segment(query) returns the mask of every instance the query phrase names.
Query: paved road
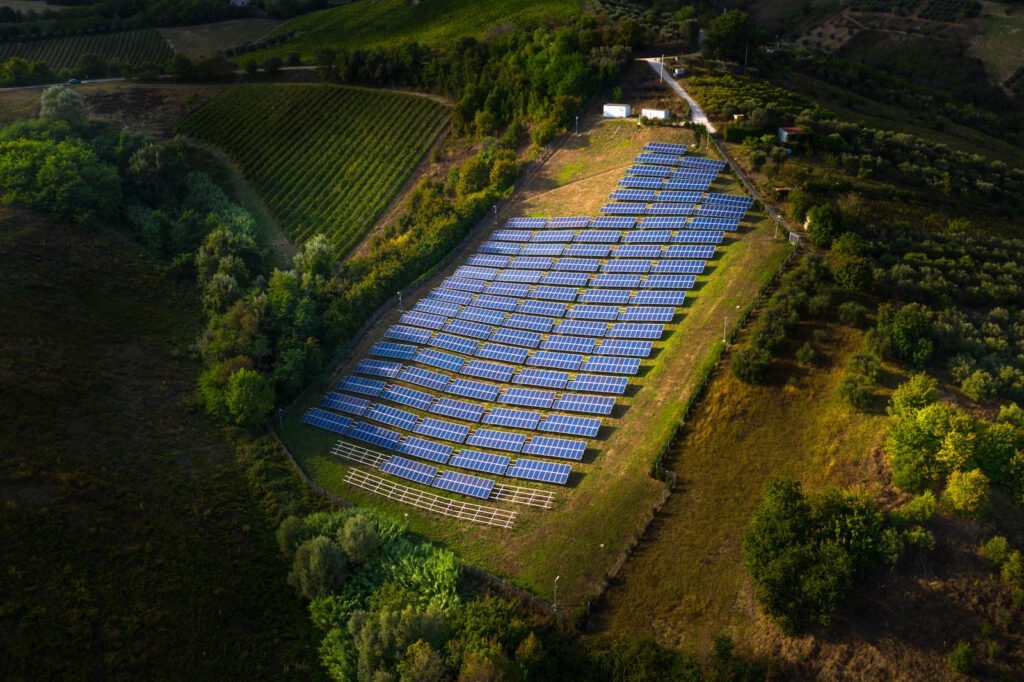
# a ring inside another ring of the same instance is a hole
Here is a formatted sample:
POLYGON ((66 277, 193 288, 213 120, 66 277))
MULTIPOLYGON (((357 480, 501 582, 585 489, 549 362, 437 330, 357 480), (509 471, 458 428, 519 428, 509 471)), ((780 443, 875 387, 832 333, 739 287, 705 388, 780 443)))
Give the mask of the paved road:
POLYGON ((658 58, 647 58, 642 61, 646 61, 653 70, 662 77, 663 81, 688 103, 690 110, 690 116, 694 123, 701 124, 705 126, 710 133, 716 133, 717 129, 709 120, 703 109, 683 87, 678 82, 662 64, 658 58))

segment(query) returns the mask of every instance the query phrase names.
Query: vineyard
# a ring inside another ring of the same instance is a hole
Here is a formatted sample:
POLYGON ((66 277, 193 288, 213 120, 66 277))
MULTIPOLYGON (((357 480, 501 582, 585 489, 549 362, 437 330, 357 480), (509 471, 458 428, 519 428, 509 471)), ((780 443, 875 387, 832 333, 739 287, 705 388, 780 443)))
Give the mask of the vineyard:
POLYGON ((183 122, 181 132, 220 147, 230 155, 256 187, 289 236, 298 244, 318 233, 326 234, 341 254, 356 244, 370 229, 420 161, 447 121, 447 107, 423 97, 325 85, 245 85, 234 87, 203 106, 183 122))
POLYGON ((83 55, 95 55, 106 61, 119 60, 130 64, 163 63, 171 59, 173 52, 158 31, 151 29, 20 42, 0 43, 0 63, 17 56, 30 61, 44 61, 54 70, 74 67, 83 55))

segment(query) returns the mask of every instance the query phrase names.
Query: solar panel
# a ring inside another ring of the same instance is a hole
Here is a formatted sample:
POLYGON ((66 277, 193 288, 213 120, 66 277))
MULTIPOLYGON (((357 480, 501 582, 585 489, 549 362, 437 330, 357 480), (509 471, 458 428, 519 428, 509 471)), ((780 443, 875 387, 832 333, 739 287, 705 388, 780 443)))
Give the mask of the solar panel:
POLYGON ((648 357, 653 349, 653 343, 649 341, 645 341, 618 339, 605 339, 595 348, 593 354, 598 355, 607 355, 633 357, 648 357))
POLYGON ((374 445, 378 445, 390 449, 394 448, 402 437, 400 433, 371 424, 360 422, 356 422, 346 431, 345 435, 374 445))
POLYGON ((514 255, 520 252, 520 247, 518 244, 498 241, 487 241, 480 246, 479 251, 482 253, 491 253, 507 255, 514 255))
POLYGON ((402 364, 398 362, 364 359, 357 363, 353 369, 356 372, 373 376, 380 376, 390 378, 396 377, 401 370, 402 364))
POLYGON ((649 259, 660 258, 662 251, 662 246, 658 244, 626 244, 616 248, 612 254, 612 258, 642 258, 649 259))
POLYGON ((680 155, 676 154, 664 154, 660 153, 644 152, 639 155, 634 159, 636 163, 644 163, 668 165, 676 166, 680 165, 680 155))
POLYGON ((564 248, 561 244, 532 243, 523 245, 519 253, 522 255, 556 257, 562 255, 564 248))
POLYGON ((581 367, 581 371, 617 374, 634 375, 639 370, 640 362, 640 358, 630 357, 608 356, 591 356, 581 367))
POLYGON ((540 345, 541 335, 536 333, 505 328, 498 328, 491 337, 489 341, 531 348, 535 348, 540 345))
POLYGON ((563 317, 567 307, 565 303, 552 302, 548 301, 528 300, 518 306, 516 310, 518 312, 553 317, 563 317))
POLYGON ((396 446, 395 450, 401 453, 432 461, 443 464, 446 463, 454 449, 451 445, 444 444, 431 441, 413 436, 407 436, 403 441, 396 446))
POLYGON ((694 212, 694 207, 692 204, 672 203, 656 203, 648 207, 645 212, 646 215, 665 216, 684 216, 689 215, 694 212))
POLYGON ((592 287, 628 288, 632 289, 639 286, 642 279, 640 275, 618 274, 598 274, 593 277, 592 282, 592 287))
POLYGON ((522 242, 529 241, 531 237, 531 232, 517 229, 502 229, 500 230, 496 230, 492 233, 491 238, 493 240, 499 241, 522 242))
POLYGON ((564 393, 553 405, 552 409, 571 412, 579 412, 591 414, 607 415, 611 413, 615 402, 614 397, 585 395, 572 393, 564 393))
POLYGON ((660 177, 652 177, 630 176, 618 181, 617 186, 627 188, 652 189, 659 189, 663 187, 666 182, 660 177))
POLYGON ((341 390, 377 396, 383 391, 386 386, 386 382, 377 380, 366 379, 361 377, 347 376, 336 386, 341 390))
POLYGON ((434 346, 455 352, 467 355, 474 354, 479 344, 479 342, 442 332, 437 334, 429 341, 429 345, 434 346))
POLYGON ((687 148, 686 144, 669 143, 659 142, 648 142, 643 149, 645 151, 681 155, 685 154, 687 148))
POLYGON ((550 230, 552 231, 538 232, 533 234, 531 238, 531 242, 550 243, 566 243, 572 241, 575 234, 575 230, 550 230))
POLYGON ((394 339, 422 344, 426 342, 432 335, 429 330, 415 328, 402 325, 393 325, 384 332, 384 337, 394 339))
POLYGON ((415 345, 385 342, 379 342, 372 347, 369 352, 372 355, 402 359, 410 359, 415 355, 417 348, 415 345))
POLYGON ((686 218, 676 217, 648 217, 640 220, 638 227, 642 229, 662 229, 667 230, 682 229, 686 224, 686 218))
MULTIPOLYGON (((447 278, 442 282, 442 286, 448 289, 467 291, 474 293, 478 293, 483 290, 485 283, 482 279, 474 279, 456 276, 447 278)), ((483 270, 489 271, 490 267, 483 270)))
POLYGON ((555 321, 549 318, 513 313, 506 320, 503 325, 507 327, 545 333, 549 331, 555 321))
POLYGON ((465 425, 450 422, 430 417, 424 417, 414 429, 414 432, 418 434, 458 443, 464 442, 469 432, 469 427, 465 425))
POLYGON ((614 259, 602 264, 601 272, 616 273, 645 273, 649 271, 651 267, 651 263, 647 260, 627 259, 614 259))
POLYGON ((527 359, 527 365, 560 369, 571 371, 578 369, 582 360, 582 355, 542 350, 536 352, 527 359))
POLYGON ((478 307, 482 307, 499 310, 507 312, 513 310, 517 304, 517 299, 490 294, 481 294, 472 301, 472 305, 478 307))
POLYGON ((681 165, 685 166, 714 168, 718 170, 724 169, 726 163, 719 160, 701 157, 693 157, 690 156, 682 158, 681 165))
POLYGON ((663 260, 653 264, 651 272, 659 274, 675 273, 702 274, 707 263, 703 260, 663 260))
POLYGON ((536 455, 564 459, 581 460, 586 449, 586 441, 569 440, 546 436, 534 436, 529 443, 525 444, 522 451, 523 454, 536 455))
POLYGON ((596 320, 613 321, 619 316, 619 307, 614 305, 598 305, 578 304, 569 309, 567 317, 571 319, 579 319, 596 320))
POLYGON ((488 424, 516 428, 534 430, 542 415, 538 412, 519 410, 510 408, 494 407, 483 418, 483 423, 488 424))
POLYGON ((711 169, 704 169, 691 167, 687 168, 684 167, 673 171, 670 177, 674 179, 680 178, 684 179, 703 180, 713 181, 718 176, 718 171, 711 169))
POLYGON ((553 259, 549 257, 533 256, 521 256, 512 260, 510 267, 520 269, 549 269, 553 259))
POLYGON ((524 459, 520 459, 507 469, 506 475, 510 477, 543 482, 561 485, 566 483, 571 472, 571 466, 566 464, 539 461, 524 459))
MULTIPOLYGON (((455 316, 460 309, 459 305, 429 298, 424 298, 417 302, 414 307, 415 312, 429 313, 445 317, 455 316)), ((410 327, 403 327, 407 329, 410 327)))
POLYGON ((430 298, 462 305, 469 303, 473 299, 473 295, 468 292, 451 290, 438 288, 430 292, 427 296, 430 298))
POLYGON ((585 272, 596 272, 600 266, 600 260, 596 258, 585 258, 569 257, 567 258, 560 258, 553 266, 554 270, 562 271, 585 272))
POLYGON ((607 330, 607 324, 602 322, 578 320, 566 320, 559 323, 554 329, 556 333, 564 335, 571 335, 595 337, 603 337, 607 330))
POLYGON ((520 452, 525 441, 526 437, 521 434, 500 431, 492 429, 479 428, 467 439, 466 444, 493 449, 512 452, 520 452))
POLYGON ((500 324, 503 320, 505 316, 504 312, 476 306, 468 306, 462 310, 457 315, 458 319, 493 326, 500 324))
POLYGON ((580 391, 618 395, 623 394, 628 383, 628 379, 624 376, 612 376, 581 374, 577 374, 574 379, 567 384, 566 389, 573 391, 580 391))
POLYGON ((721 204, 732 205, 749 208, 753 206, 753 197, 742 195, 734 195, 718 193, 708 193, 704 198, 702 203, 709 204, 721 204))
POLYGON ((506 365, 474 359, 469 361, 462 369, 461 373, 471 376, 488 379, 504 383, 510 379, 516 368, 506 365))
POLYGON ((618 201, 639 202, 646 203, 652 201, 657 194, 655 190, 619 189, 613 191, 609 197, 610 200, 618 201))
POLYGON ((675 307, 653 307, 627 306, 619 317, 619 321, 629 321, 660 322, 667 323, 671 322, 675 314, 675 307))
POLYGON ((529 293, 529 298, 567 302, 571 302, 576 299, 578 292, 577 288, 570 287, 543 285, 539 285, 529 293))
POLYGON ((695 180, 679 178, 670 178, 664 182, 663 189, 678 190, 684 190, 705 191, 710 184, 710 180, 695 180))
POLYGON ((690 219, 687 224, 687 228, 692 229, 696 229, 726 231, 737 231, 740 220, 737 218, 696 217, 690 219))
POLYGON ((590 437, 595 437, 600 429, 600 419, 556 414, 548 416, 538 424, 538 430, 543 431, 590 437))
POLYGON ((724 237, 724 232, 715 230, 695 230, 687 229, 679 231, 672 240, 673 243, 692 244, 721 244, 724 237))
POLYGON ((574 241, 580 243, 617 243, 621 235, 619 231, 615 230, 604 230, 590 229, 592 230, 582 231, 575 237, 574 241))
POLYGON ((660 338, 664 330, 663 324, 618 323, 612 325, 607 335, 610 338, 620 338, 651 339, 656 340, 660 338))
POLYGON ((528 353, 527 349, 496 343, 484 343, 476 354, 477 357, 508 362, 515 364, 522 364, 525 360, 528 353))
POLYGON ((449 465, 456 467, 474 470, 502 476, 508 467, 511 458, 504 455, 498 455, 467 449, 463 449, 449 460, 449 465))
POLYGON ((555 389, 563 389, 569 380, 570 375, 566 372, 543 370, 532 368, 527 368, 522 370, 513 377, 513 383, 525 385, 538 386, 555 389))
POLYGON ((453 471, 445 471, 431 483, 436 488, 482 499, 489 499, 495 482, 487 479, 453 471))
POLYGON ((462 378, 456 379, 447 387, 446 392, 465 397, 468 397, 485 401, 493 401, 501 388, 495 385, 462 378))
POLYGON ((442 316, 415 311, 411 311, 404 314, 401 319, 401 323, 436 330, 440 329, 444 324, 445 320, 442 316))
POLYGON ((667 190, 658 192, 654 200, 656 202, 700 203, 703 193, 694 191, 687 191, 667 190))
POLYGON ((431 413, 447 416, 474 422, 479 422, 483 414, 484 410, 483 406, 474 403, 446 398, 440 398, 430 408, 431 413))
POLYGON ((489 325, 459 320, 451 320, 443 328, 446 332, 479 339, 487 339, 493 331, 493 327, 489 325))
POLYGON ((535 284, 543 277, 544 272, 536 270, 523 270, 505 269, 496 277, 497 281, 506 282, 515 282, 535 284))
POLYGON ((476 254, 467 259, 467 264, 477 266, 503 268, 507 266, 512 258, 502 255, 486 255, 476 254))
POLYGON ((548 223, 548 227, 555 228, 583 228, 587 227, 591 219, 586 216, 571 216, 569 217, 553 217, 548 223))
POLYGON ((584 303, 606 303, 625 304, 629 299, 630 295, 630 291, 626 290, 608 289, 588 289, 579 296, 579 302, 584 303))
POLYGON ((423 484, 430 484, 437 474, 437 468, 433 466, 414 461, 398 456, 393 456, 380 465, 379 469, 383 472, 392 474, 408 480, 423 484))
POLYGON ((411 429, 415 425, 419 419, 417 415, 386 405, 380 404, 376 404, 364 414, 365 417, 388 425, 407 430, 411 429))
POLYGON ((454 372, 459 370, 464 362, 462 358, 431 349, 422 349, 417 354, 414 361, 454 372))
POLYGON ((737 208, 721 204, 715 204, 713 205, 702 205, 693 212, 693 216, 708 217, 718 217, 730 219, 741 219, 745 217, 747 210, 746 208, 737 208))
POLYGON ((505 390, 498 399, 498 402, 508 404, 546 409, 549 409, 555 398, 556 393, 549 391, 544 391, 540 390, 512 387, 505 390))
POLYGON ((594 338, 574 336, 550 335, 541 344, 542 350, 555 351, 561 351, 586 354, 592 351, 596 342, 594 338))
MULTIPOLYGON (((713 244, 693 245, 684 245, 677 244, 666 247, 664 258, 690 258, 704 260, 708 260, 714 257, 716 248, 713 244)), ((687 232, 682 230, 681 235, 687 232)), ((724 233, 718 232, 719 236, 724 233)))
POLYGON ((661 230, 645 229, 631 232, 626 234, 623 240, 625 244, 635 243, 658 244, 670 242, 672 235, 671 230, 661 230))
POLYGON ((451 379, 446 375, 417 367, 405 367, 398 378, 402 381, 426 387, 435 390, 442 390, 451 379))
POLYGON ((489 268, 473 266, 468 266, 464 265, 456 269, 455 274, 455 278, 472 279, 490 281, 494 280, 498 275, 500 271, 496 268, 489 268))
POLYGON ((344 434, 351 425, 353 421, 347 417, 334 414, 318 408, 311 408, 303 414, 301 421, 306 424, 340 434, 344 434))
POLYGON ((336 410, 360 416, 367 410, 370 404, 369 400, 365 399, 333 392, 329 392, 321 399, 321 405, 336 410))
POLYGON ((545 227, 548 223, 548 219, 540 217, 513 217, 506 222, 506 227, 511 228, 518 228, 537 229, 545 227))
POLYGON ((656 288, 679 289, 689 289, 693 287, 695 282, 695 277, 692 275, 648 275, 640 285, 643 288, 651 289, 656 288))
POLYGON ((519 298, 523 298, 528 294, 530 287, 526 284, 522 284, 503 282, 490 284, 485 290, 487 295, 495 295, 519 298))
POLYGON ((611 251, 612 247, 606 244, 572 244, 565 248, 564 256, 568 257, 601 258, 606 258, 611 251))
POLYGON ((673 169, 652 165, 637 164, 629 167, 626 171, 627 175, 654 177, 667 177, 671 175, 673 169))
POLYGON ((608 228, 620 230, 625 229, 629 229, 633 227, 635 223, 635 218, 626 216, 600 216, 592 219, 589 226, 593 228, 608 228))
POLYGON ((379 397, 420 410, 426 410, 434 402, 434 395, 406 387, 395 385, 390 385, 379 397))
POLYGON ((600 210, 601 213, 608 215, 644 215, 646 208, 645 203, 631 202, 613 202, 604 205, 600 210))
POLYGON ((685 299, 686 291, 649 291, 640 291, 633 295, 629 302, 631 304, 645 304, 662 305, 681 306, 685 299))
POLYGON ((577 272, 553 272, 547 274, 541 281, 541 285, 564 285, 570 287, 579 287, 587 285, 589 281, 589 274, 577 272))

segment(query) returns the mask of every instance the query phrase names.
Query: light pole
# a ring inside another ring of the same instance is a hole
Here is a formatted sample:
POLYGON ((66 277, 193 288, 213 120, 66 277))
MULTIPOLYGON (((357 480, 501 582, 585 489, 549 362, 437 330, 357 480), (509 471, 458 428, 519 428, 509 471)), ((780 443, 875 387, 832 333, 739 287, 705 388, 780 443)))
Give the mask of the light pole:
POLYGON ((553 609, 557 609, 557 590, 558 582, 561 576, 557 576, 554 580, 553 589, 553 598, 552 603, 553 609))
POLYGON ((578 114, 575 118, 575 133, 578 137, 579 132, 578 125, 579 121, 579 117, 578 114))
POLYGON ((409 523, 409 517, 408 513, 404 513, 405 525, 405 529, 406 533, 408 531, 409 523))
POLYGON ((404 312, 403 301, 402 297, 402 293, 400 290, 396 292, 398 297, 398 301, 400 312, 404 312))
POLYGON ((493 207, 494 223, 497 224, 498 220, 498 209, 496 203, 493 207))

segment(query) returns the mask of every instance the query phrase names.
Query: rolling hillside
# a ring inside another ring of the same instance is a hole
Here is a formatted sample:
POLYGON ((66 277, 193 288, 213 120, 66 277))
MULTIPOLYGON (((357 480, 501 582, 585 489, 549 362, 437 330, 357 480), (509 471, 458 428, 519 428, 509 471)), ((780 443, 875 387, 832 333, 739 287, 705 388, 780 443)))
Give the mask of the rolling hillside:
POLYGON ((154 63, 161 64, 173 57, 173 52, 159 32, 153 29, 140 30, 51 39, 37 41, 0 43, 0 63, 14 57, 20 57, 30 61, 44 61, 53 69, 72 68, 83 55, 94 55, 106 60, 120 60, 131 64, 154 63))

